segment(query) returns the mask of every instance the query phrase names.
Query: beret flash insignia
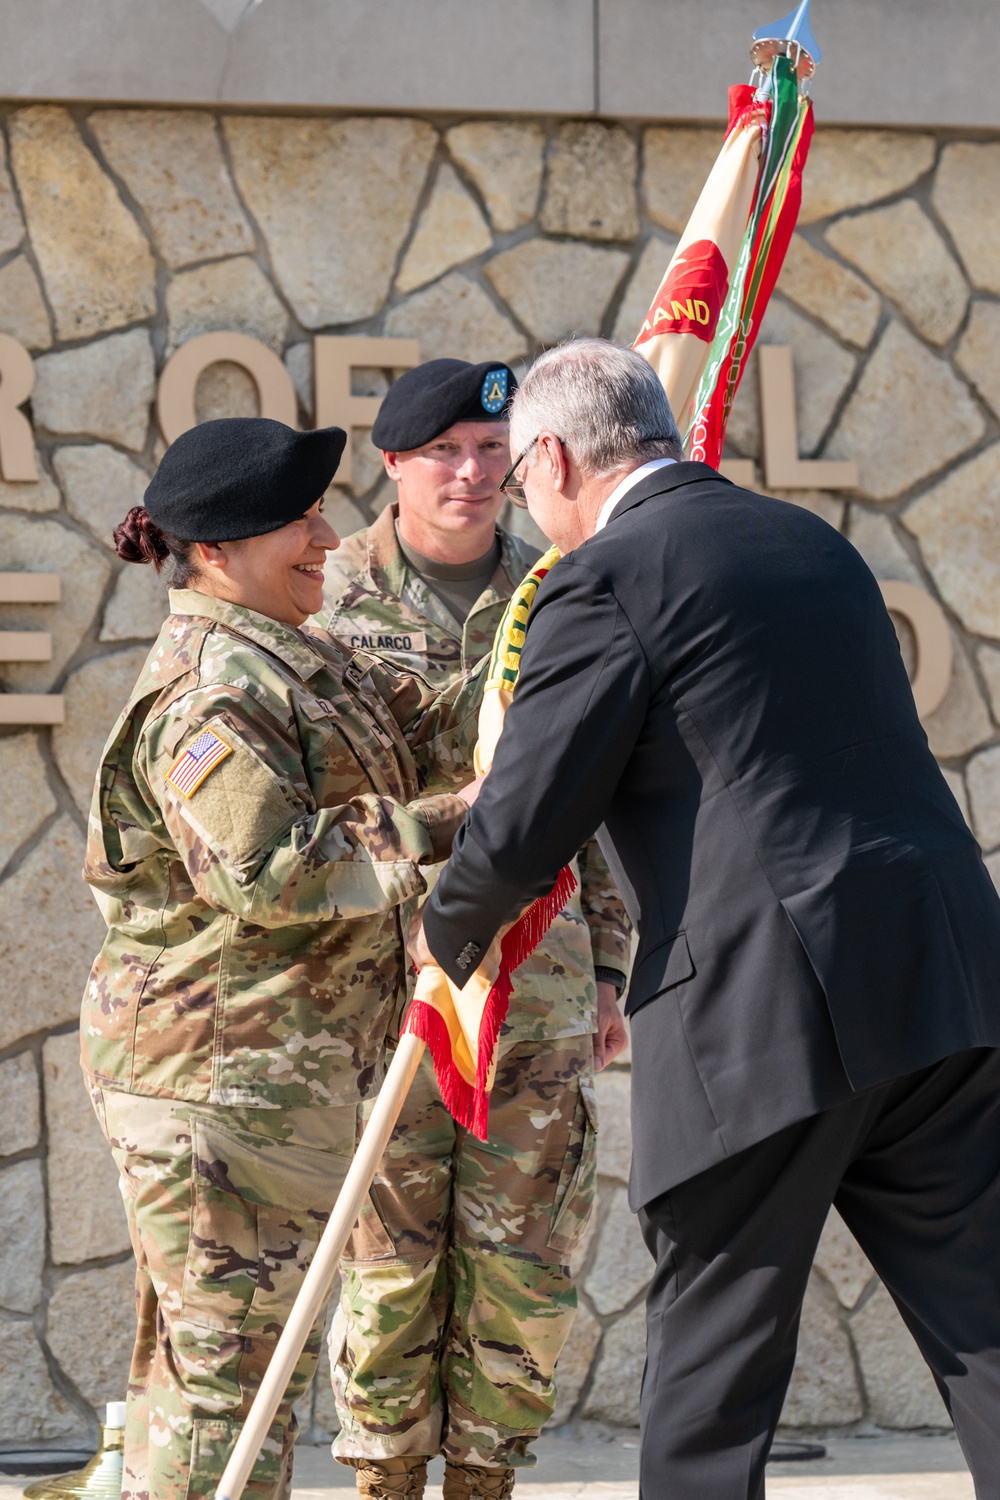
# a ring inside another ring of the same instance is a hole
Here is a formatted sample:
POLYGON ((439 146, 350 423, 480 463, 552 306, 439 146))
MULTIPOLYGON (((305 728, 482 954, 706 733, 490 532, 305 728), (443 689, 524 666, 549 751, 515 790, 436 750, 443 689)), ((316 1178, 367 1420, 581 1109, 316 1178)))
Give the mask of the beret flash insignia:
POLYGON ((483 382, 480 399, 482 407, 489 413, 494 415, 502 410, 506 402, 508 394, 508 372, 505 367, 491 370, 487 373, 483 382))

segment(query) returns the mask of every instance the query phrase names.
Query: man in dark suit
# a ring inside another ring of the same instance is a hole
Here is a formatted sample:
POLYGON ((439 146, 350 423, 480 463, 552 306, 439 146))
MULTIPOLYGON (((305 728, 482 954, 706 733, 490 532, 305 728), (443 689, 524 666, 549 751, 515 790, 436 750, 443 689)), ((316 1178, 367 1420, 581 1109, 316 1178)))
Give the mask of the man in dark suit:
POLYGON ((1000 908, 978 848, 928 749, 880 589, 856 550, 808 511, 734 487, 705 465, 683 462, 675 425, 656 377, 639 356, 597 339, 549 350, 524 380, 512 411, 513 478, 535 519, 565 554, 540 588, 528 625, 521 678, 494 764, 424 914, 425 947, 459 985, 502 925, 539 894, 596 828, 640 938, 626 1008, 632 1027, 634 1156, 630 1197, 657 1265, 648 1298, 641 1479, 645 1500, 732 1500, 763 1495, 764 1464, 788 1384, 808 1272, 830 1204, 835 1203, 892 1294, 936 1378, 983 1496, 1000 1489, 1000 908))

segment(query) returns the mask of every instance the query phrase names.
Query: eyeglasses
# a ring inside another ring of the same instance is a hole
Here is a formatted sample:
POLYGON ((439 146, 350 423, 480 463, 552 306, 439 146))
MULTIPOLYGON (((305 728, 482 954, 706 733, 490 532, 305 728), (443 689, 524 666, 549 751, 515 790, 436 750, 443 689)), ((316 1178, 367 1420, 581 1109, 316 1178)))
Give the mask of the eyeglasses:
POLYGON ((503 477, 498 487, 500 493, 504 494, 516 508, 527 509, 526 495, 523 483, 514 481, 515 473, 538 441, 537 436, 513 462, 503 477))
MULTIPOLYGON (((514 480, 514 475, 538 441, 541 433, 531 441, 506 472, 498 487, 500 493, 504 494, 516 508, 527 509, 527 502, 524 484, 514 480)), ((564 440, 559 437, 558 441, 563 444, 564 440)))

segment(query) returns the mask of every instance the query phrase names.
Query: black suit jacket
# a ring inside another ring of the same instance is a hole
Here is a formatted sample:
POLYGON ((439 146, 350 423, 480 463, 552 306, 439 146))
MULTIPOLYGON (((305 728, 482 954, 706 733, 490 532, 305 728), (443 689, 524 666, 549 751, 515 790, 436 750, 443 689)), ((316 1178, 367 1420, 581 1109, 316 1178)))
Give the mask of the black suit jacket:
POLYGON ((826 523, 801 508, 739 489, 702 464, 681 463, 649 475, 621 500, 606 528, 557 564, 540 589, 530 618, 519 684, 493 768, 426 909, 425 928, 432 953, 458 984, 469 972, 455 961, 471 942, 483 952, 503 922, 550 886, 560 867, 600 824, 602 844, 640 937, 627 1003, 633 1039, 633 1207, 781 1128, 877 1083, 919 1069, 963 1048, 1000 1044, 1000 904, 980 852, 928 748, 879 586, 855 549, 826 523))

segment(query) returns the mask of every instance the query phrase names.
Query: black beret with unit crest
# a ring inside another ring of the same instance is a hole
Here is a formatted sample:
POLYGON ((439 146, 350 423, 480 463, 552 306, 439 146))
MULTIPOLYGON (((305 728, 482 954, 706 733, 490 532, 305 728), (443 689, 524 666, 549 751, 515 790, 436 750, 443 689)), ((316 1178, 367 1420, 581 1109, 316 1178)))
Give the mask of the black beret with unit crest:
POLYGON ((429 361, 406 372, 393 383, 383 401, 371 434, 374 445, 384 451, 406 452, 430 442, 454 424, 463 421, 477 422, 505 420, 508 404, 517 388, 517 381, 512 370, 499 360, 473 364, 455 359, 438 359, 429 361))

